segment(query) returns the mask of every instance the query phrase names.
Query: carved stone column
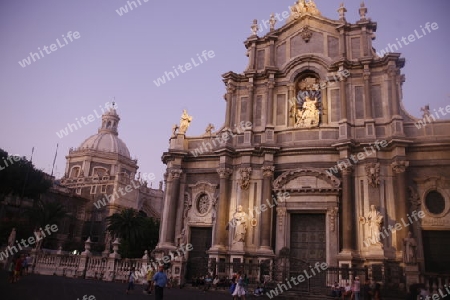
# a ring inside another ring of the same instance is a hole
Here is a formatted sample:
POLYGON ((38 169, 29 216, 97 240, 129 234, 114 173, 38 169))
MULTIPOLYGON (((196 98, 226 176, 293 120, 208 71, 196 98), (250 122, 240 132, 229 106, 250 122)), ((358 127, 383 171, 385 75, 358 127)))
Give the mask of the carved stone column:
MULTIPOLYGON (((409 161, 394 161, 391 165, 395 178, 396 182, 395 191, 395 197, 396 203, 395 207, 396 213, 396 222, 402 224, 401 221, 402 217, 407 223, 407 193, 406 178, 405 173, 406 169, 409 165, 409 161)), ((403 248, 403 240, 406 236, 408 230, 397 230, 396 233, 396 247, 397 251, 403 248)))
POLYGON ((229 188, 230 190, 229 178, 232 173, 232 170, 228 168, 218 168, 217 171, 220 177, 220 191, 219 198, 216 211, 216 219, 214 239, 212 245, 211 250, 225 250, 227 232, 226 231, 226 227, 228 222, 229 188))
POLYGON ((370 75, 369 66, 365 64, 364 69, 363 77, 364 81, 364 86, 365 106, 365 118, 369 120, 373 119, 372 110, 372 105, 370 89, 370 75))
POLYGON ((239 120, 247 122, 248 121, 252 123, 253 125, 253 112, 254 94, 254 88, 252 78, 251 80, 250 78, 251 82, 249 82, 248 91, 248 96, 247 115, 247 120, 239 120))
POLYGON ((230 80, 227 85, 227 92, 225 95, 225 96, 227 103, 226 109, 225 126, 232 127, 231 124, 233 123, 231 119, 232 111, 232 106, 233 94, 236 89, 232 84, 230 80))
POLYGON ((391 87, 391 96, 390 94, 391 99, 390 104, 391 102, 391 110, 392 116, 395 116, 399 115, 399 102, 397 88, 397 71, 394 67, 390 67, 388 71, 389 79, 389 83, 391 87))
POLYGON ((271 224, 273 211, 272 211, 273 201, 271 198, 272 186, 272 180, 275 167, 273 166, 262 166, 263 180, 262 194, 261 205, 261 219, 260 250, 265 252, 272 251, 270 242, 271 238, 271 224), (263 212, 263 204, 267 209, 263 212))
POLYGON ((267 100, 266 119, 267 121, 266 126, 273 126, 273 93, 275 85, 274 81, 268 81, 267 84, 267 95, 268 93, 267 100))
MULTIPOLYGON (((296 105, 297 101, 295 93, 295 87, 293 83, 289 83, 291 84, 288 84, 288 100, 287 105, 296 105)), ((290 117, 288 120, 288 126, 293 127, 295 124, 295 115, 294 117, 290 117)))
POLYGON ((343 76, 340 81, 340 98, 341 114, 340 119, 342 120, 346 120, 346 122, 348 118, 347 113, 347 107, 346 88, 346 80, 343 76))
MULTIPOLYGON (((341 58, 347 58, 347 52, 346 47, 347 47, 346 43, 346 39, 345 30, 344 26, 340 26, 339 31, 340 36, 339 41, 339 52, 341 56, 341 58)), ((345 7, 344 10, 346 11, 345 7)), ((344 19, 345 21, 345 16, 344 19)))
POLYGON ((355 219, 354 208, 354 204, 352 200, 352 166, 347 166, 341 170, 342 174, 342 224, 343 246, 343 252, 351 252, 354 248, 354 239, 356 224, 355 219))
POLYGON ((175 223, 177 211, 179 193, 180 189, 180 176, 183 170, 179 169, 171 169, 169 172, 166 191, 168 192, 166 203, 163 214, 164 215, 163 222, 161 225, 161 237, 162 245, 159 246, 161 247, 167 246, 171 247, 175 246, 175 223))

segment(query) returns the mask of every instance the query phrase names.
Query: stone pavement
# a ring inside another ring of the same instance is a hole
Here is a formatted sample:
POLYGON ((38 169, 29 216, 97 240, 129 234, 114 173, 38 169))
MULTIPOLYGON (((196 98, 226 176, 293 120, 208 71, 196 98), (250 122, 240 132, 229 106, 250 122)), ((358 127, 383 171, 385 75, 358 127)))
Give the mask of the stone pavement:
MULTIPOLYGON (((2 270, 0 273, 0 300, 81 300, 85 294, 88 300, 92 294, 96 300, 118 300, 125 299, 129 300, 150 299, 154 299, 154 294, 148 295, 142 293, 142 285, 136 285, 134 290, 128 295, 125 294, 127 283, 106 282, 93 280, 76 279, 57 276, 31 275, 23 277, 19 282, 13 284, 7 283, 7 272, 2 270)), ((165 288, 164 300, 178 299, 187 300, 232 299, 230 295, 225 291, 212 291, 204 292, 200 290, 191 288, 177 289, 169 289, 165 288)))

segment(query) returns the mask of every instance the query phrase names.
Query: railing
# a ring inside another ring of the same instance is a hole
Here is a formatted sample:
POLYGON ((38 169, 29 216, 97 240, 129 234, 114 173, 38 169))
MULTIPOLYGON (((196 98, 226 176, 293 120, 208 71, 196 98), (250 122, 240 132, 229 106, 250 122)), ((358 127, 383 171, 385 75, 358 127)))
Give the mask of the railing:
POLYGON ((448 288, 448 287, 450 283, 450 273, 448 274, 443 274, 425 273, 424 277, 423 275, 423 280, 426 290, 430 292, 430 294, 438 294, 438 290, 441 290, 446 294, 444 285, 448 288))
POLYGON ((34 273, 42 275, 54 275, 70 277, 80 277, 88 279, 92 279, 108 281, 126 281, 130 272, 133 267, 138 277, 138 281, 145 282, 145 274, 148 268, 142 268, 143 265, 147 263, 147 259, 119 259, 107 257, 76 255, 48 254, 39 254, 34 257, 32 269, 34 273))

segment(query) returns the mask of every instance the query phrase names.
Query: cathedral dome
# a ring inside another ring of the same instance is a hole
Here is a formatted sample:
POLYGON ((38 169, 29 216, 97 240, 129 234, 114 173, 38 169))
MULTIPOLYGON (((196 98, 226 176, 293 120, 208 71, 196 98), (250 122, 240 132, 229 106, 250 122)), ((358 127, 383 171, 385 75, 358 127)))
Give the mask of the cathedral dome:
POLYGON ((120 119, 115 109, 113 105, 107 112, 102 115, 102 125, 99 129, 97 134, 93 135, 88 138, 80 145, 79 149, 90 149, 102 152, 112 153, 116 153, 125 157, 131 159, 130 153, 126 145, 118 136, 118 130, 117 130, 120 119))
POLYGON ((130 159, 131 159, 130 153, 125 143, 116 135, 112 133, 104 132, 100 132, 88 138, 81 144, 79 148, 80 150, 85 149, 90 149, 98 151, 103 152, 117 153, 130 159))

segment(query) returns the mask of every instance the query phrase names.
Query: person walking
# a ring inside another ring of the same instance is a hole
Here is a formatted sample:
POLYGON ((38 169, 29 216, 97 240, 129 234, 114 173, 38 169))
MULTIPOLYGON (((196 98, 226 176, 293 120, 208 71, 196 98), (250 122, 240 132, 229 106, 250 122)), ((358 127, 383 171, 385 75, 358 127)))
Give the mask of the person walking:
POLYGON ((370 279, 366 279, 366 281, 362 288, 362 299, 365 300, 371 300, 372 298, 372 292, 370 279))
POLYGON ((235 300, 238 298, 245 300, 245 283, 244 279, 241 274, 241 272, 238 272, 237 274, 236 283, 236 287, 233 293, 232 292, 233 300, 235 300))
POLYGON ((18 258, 15 263, 14 280, 14 282, 16 282, 20 279, 22 271, 22 266, 24 258, 24 256, 22 253, 18 258))
POLYGON ((135 269, 136 268, 132 267, 128 276, 128 284, 126 292, 126 294, 129 294, 130 290, 133 290, 134 288, 135 275, 134 273, 135 269))
POLYGON ((354 282, 353 281, 352 292, 352 299, 356 300, 360 300, 360 283, 359 278, 360 277, 356 276, 354 282))
POLYGON ((147 292, 149 294, 153 293, 152 292, 152 280, 155 273, 153 268, 150 268, 147 273, 147 278, 146 278, 148 285, 146 290, 144 291, 147 292))
POLYGON ((166 275, 164 272, 164 268, 161 264, 161 266, 159 266, 159 271, 154 275, 152 283, 152 290, 154 286, 155 292, 155 299, 158 300, 162 300, 163 298, 164 287, 166 286, 168 280, 166 275))

